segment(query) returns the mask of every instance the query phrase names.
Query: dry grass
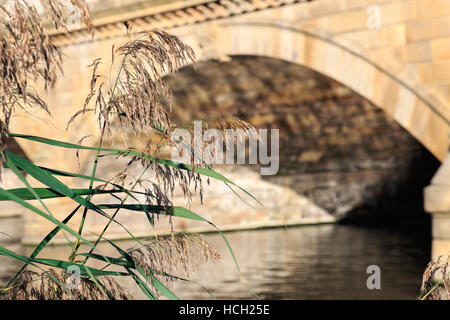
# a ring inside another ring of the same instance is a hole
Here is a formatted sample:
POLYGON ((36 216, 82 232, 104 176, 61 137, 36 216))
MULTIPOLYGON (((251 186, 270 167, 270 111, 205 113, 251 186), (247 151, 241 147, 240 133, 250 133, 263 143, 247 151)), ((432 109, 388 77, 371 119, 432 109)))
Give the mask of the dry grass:
POLYGON ((101 280, 97 280, 100 284, 100 288, 91 280, 85 277, 81 277, 79 285, 77 289, 70 289, 62 287, 60 284, 65 285, 67 280, 71 276, 63 271, 57 271, 50 269, 44 273, 39 273, 28 270, 24 271, 16 280, 12 285, 10 290, 7 293, 6 299, 11 300, 106 300, 110 299, 123 300, 128 300, 132 298, 112 277, 101 277, 101 280))
POLYGON ((450 256, 439 256, 439 257, 430 262, 427 267, 424 273, 423 278, 421 290, 422 294, 422 298, 426 300, 450 300, 450 256))
POLYGON ((221 256, 217 253, 212 245, 205 240, 203 236, 196 234, 192 234, 188 235, 180 233, 167 238, 155 240, 148 243, 145 247, 129 249, 128 252, 135 264, 143 268, 148 278, 150 278, 152 274, 167 286, 176 279, 163 274, 168 274, 177 277, 183 277, 188 278, 192 272, 196 271, 200 264, 210 261, 222 261, 221 256))
MULTIPOLYGON (((90 91, 85 100, 84 107, 70 119, 68 126, 79 117, 91 112, 96 114, 100 131, 100 142, 105 136, 112 145, 118 142, 128 148, 128 138, 133 135, 143 137, 145 141, 143 154, 159 157, 162 148, 174 144, 171 133, 175 127, 169 120, 169 114, 171 110, 172 94, 170 89, 164 80, 164 76, 175 72, 184 65, 193 64, 195 59, 193 50, 174 36, 162 31, 144 32, 133 34, 128 30, 129 41, 117 48, 113 47, 109 64, 110 75, 106 75, 99 72, 101 64, 108 64, 101 59, 97 59, 90 65, 92 72, 90 87, 90 91)), ((143 168, 150 167, 151 171, 156 172, 156 181, 152 182, 142 180, 137 183, 148 192, 147 204, 170 205, 169 199, 178 185, 183 191, 189 204, 193 195, 190 188, 191 182, 202 196, 201 180, 198 174, 188 171, 174 169, 149 161, 147 157, 131 157, 127 166, 114 177, 113 182, 123 185, 134 179, 129 169, 133 163, 140 161, 143 168)))
MULTIPOLYGON (((67 11, 71 7, 64 5, 64 1, 48 0, 41 0, 42 6, 46 9, 43 17, 35 6, 24 0, 10 1, 0 7, 0 63, 2 67, 2 74, 0 78, 0 130, 1 136, 0 147, 3 151, 6 145, 4 134, 8 134, 9 124, 12 116, 19 110, 27 112, 37 109, 50 113, 47 103, 35 91, 36 84, 43 85, 45 89, 53 88, 59 76, 63 74, 62 65, 63 55, 60 49, 53 44, 44 23, 45 18, 52 22, 56 28, 68 31, 65 21, 67 11)), ((93 32, 87 5, 83 0, 71 0, 71 5, 81 9, 81 18, 93 32)))
POLYGON ((99 65, 103 63, 103 59, 96 59, 91 66, 93 70, 91 80, 90 92, 86 99, 82 110, 75 114, 71 121, 80 115, 90 111, 95 111, 98 115, 99 126, 108 138, 112 138, 113 132, 121 132, 125 141, 128 134, 143 135, 149 134, 153 130, 169 130, 171 126, 168 115, 170 111, 172 98, 170 89, 163 80, 164 75, 175 72, 182 66, 194 62, 194 54, 192 49, 177 38, 163 31, 153 31, 130 35, 130 39, 122 46, 116 49, 113 46, 110 69, 117 67, 117 73, 112 76, 106 76, 98 73, 99 65))

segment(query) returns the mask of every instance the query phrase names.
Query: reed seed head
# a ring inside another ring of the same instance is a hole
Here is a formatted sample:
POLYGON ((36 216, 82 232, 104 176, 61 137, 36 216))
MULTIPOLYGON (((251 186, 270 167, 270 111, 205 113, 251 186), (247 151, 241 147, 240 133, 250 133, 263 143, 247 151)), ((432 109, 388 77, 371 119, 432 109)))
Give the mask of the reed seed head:
POLYGON ((205 240, 203 236, 196 234, 192 234, 188 235, 179 233, 166 238, 152 241, 147 244, 143 247, 129 249, 128 253, 131 257, 136 265, 142 268, 149 279, 153 276, 168 286, 178 277, 189 277, 190 274, 198 269, 199 265, 211 261, 222 261, 221 256, 217 253, 212 245, 205 240))
POLYGON ((421 289, 422 295, 427 300, 446 300, 450 299, 450 256, 439 256, 439 257, 430 262, 427 267, 424 273, 423 278, 421 289))
POLYGON ((127 291, 123 288, 111 277, 99 277, 95 280, 100 284, 101 289, 90 279, 86 277, 80 277, 80 282, 76 289, 71 289, 67 287, 66 282, 71 275, 63 271, 58 271, 50 269, 46 272, 39 273, 29 270, 23 271, 19 277, 12 283, 11 288, 7 292, 6 299, 11 300, 106 300, 110 299, 119 300, 128 300, 132 298, 127 291))
POLYGON ((7 136, 11 117, 18 111, 28 112, 38 109, 50 113, 48 106, 42 98, 36 92, 35 87, 40 84, 46 89, 53 88, 59 75, 63 73, 62 67, 63 55, 60 49, 52 42, 45 24, 49 20, 56 28, 67 30, 64 13, 72 7, 78 7, 81 12, 81 18, 92 31, 92 26, 87 5, 84 0, 71 0, 70 6, 64 5, 64 1, 48 0, 39 0, 44 10, 43 15, 34 4, 25 0, 6 1, 8 2, 0 6, 0 62, 2 72, 0 76, 0 133, 1 165, 4 159, 3 151, 6 147, 5 136, 7 136))

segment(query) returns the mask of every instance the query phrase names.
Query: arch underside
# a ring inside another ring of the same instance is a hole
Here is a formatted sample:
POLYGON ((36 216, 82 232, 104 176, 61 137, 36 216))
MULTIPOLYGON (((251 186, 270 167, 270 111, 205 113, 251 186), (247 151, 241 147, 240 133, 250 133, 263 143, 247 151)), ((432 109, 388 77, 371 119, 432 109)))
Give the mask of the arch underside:
POLYGON ((191 127, 194 121, 200 119, 211 125, 224 115, 233 115, 259 129, 279 129, 278 151, 270 150, 278 155, 278 170, 274 176, 260 176, 260 166, 251 165, 217 166, 226 176, 234 174, 240 182, 249 182, 248 190, 279 215, 291 216, 296 203, 301 207, 302 217, 317 216, 311 212, 314 205, 337 218, 379 217, 384 215, 394 218, 405 214, 418 217, 423 214, 421 201, 424 186, 428 184, 439 162, 414 138, 385 112, 340 83, 308 68, 278 59, 254 56, 231 56, 229 61, 215 61, 199 62, 195 68, 186 67, 166 80, 174 95, 171 119, 183 127, 191 127), (280 188, 292 197, 279 197, 280 188), (300 205, 306 199, 310 200, 310 205, 300 205), (280 205, 281 198, 285 198, 286 202, 280 205))
POLYGON ((264 56, 283 60, 305 66, 345 85, 386 112, 419 141, 434 155, 442 162, 447 156, 450 143, 449 134, 449 121, 436 105, 431 102, 430 96, 417 91, 407 83, 358 53, 342 45, 320 36, 282 25, 278 25, 271 23, 258 23, 245 22, 241 23, 224 23, 219 26, 215 25, 207 32, 204 28, 200 28, 207 36, 199 38, 199 32, 190 30, 177 30, 190 45, 199 53, 196 60, 203 61, 212 59, 221 59, 226 56, 241 55, 264 56))

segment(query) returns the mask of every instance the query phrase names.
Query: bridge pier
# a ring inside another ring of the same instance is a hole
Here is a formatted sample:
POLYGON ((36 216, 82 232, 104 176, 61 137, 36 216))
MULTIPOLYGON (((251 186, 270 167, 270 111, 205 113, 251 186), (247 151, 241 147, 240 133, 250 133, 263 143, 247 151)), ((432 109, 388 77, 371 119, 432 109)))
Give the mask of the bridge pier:
POLYGON ((434 258, 441 255, 450 254, 450 152, 445 161, 439 169, 431 182, 431 185, 425 188, 424 202, 426 211, 432 215, 432 257, 434 258))

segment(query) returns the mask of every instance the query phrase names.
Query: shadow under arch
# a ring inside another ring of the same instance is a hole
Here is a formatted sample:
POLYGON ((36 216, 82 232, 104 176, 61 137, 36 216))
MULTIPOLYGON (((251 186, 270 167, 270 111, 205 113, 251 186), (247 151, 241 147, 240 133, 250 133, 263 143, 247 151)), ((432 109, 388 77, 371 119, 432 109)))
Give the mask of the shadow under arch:
POLYGON ((217 61, 199 62, 195 69, 189 65, 167 79, 174 94, 173 114, 175 122, 190 126, 193 120, 203 119, 211 123, 224 115, 233 115, 261 129, 280 129, 280 173, 275 176, 264 176, 263 180, 293 190, 340 219, 352 215, 370 217, 375 211, 377 218, 395 215, 409 217, 423 215, 423 202, 422 191, 433 175, 440 163, 422 145, 385 112, 346 86, 311 69, 279 59, 256 56, 232 56, 229 62, 217 61))
MULTIPOLYGON (((450 127, 450 121, 444 113, 440 111, 442 106, 437 105, 432 94, 418 92, 414 87, 374 62, 355 51, 329 38, 287 25, 263 22, 233 22, 220 24, 215 41, 220 45, 223 54, 229 56, 248 55, 275 58, 307 67, 339 82, 350 88, 363 97, 386 112, 419 141, 442 162, 447 156, 450 143, 449 131, 450 127)), ((188 36, 187 41, 192 42, 195 48, 196 41, 188 36)))

